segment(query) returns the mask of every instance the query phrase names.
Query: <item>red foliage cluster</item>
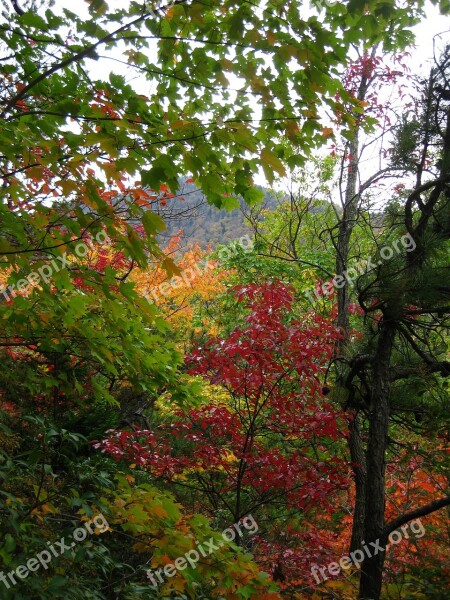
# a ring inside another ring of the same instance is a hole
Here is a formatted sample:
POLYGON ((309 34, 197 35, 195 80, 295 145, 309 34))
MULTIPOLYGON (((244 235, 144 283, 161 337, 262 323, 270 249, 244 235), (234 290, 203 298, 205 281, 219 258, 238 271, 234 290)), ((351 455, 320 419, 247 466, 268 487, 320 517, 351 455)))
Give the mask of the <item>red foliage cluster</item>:
POLYGON ((3 399, 4 394, 4 390, 0 388, 0 412, 2 412, 10 416, 18 416, 19 412, 17 406, 12 402, 3 399))
POLYGON ((55 389, 52 394, 47 394, 41 393, 36 395, 32 398, 37 413, 42 413, 47 416, 49 415, 62 414, 67 411, 72 410, 76 407, 75 403, 70 399, 66 395, 64 392, 55 389))
POLYGON ((123 459, 141 466, 145 466, 156 476, 166 475, 166 477, 175 474, 172 464, 173 461, 170 455, 170 446, 162 440, 157 438, 154 432, 133 427, 132 431, 119 431, 109 430, 110 437, 100 442, 94 442, 93 447, 97 449, 101 448, 103 452, 107 453, 117 460, 123 459))
MULTIPOLYGON (((333 532, 334 527, 330 521, 325 519, 320 528, 310 522, 302 524, 297 522, 292 526, 288 525, 278 531, 275 539, 270 540, 254 536, 252 552, 261 568, 267 572, 271 572, 281 589, 293 593, 300 587, 308 586, 312 591, 317 585, 311 573, 311 566, 315 564, 326 565, 345 553, 348 546, 348 534, 342 535, 333 532)), ((344 517, 343 521, 350 520, 344 517)), ((349 531, 349 523, 346 523, 349 531)))
MULTIPOLYGON (((118 272, 125 272, 131 267, 131 260, 126 257, 123 251, 118 251, 114 249, 114 244, 110 244, 102 246, 98 246, 92 242, 92 238, 88 234, 82 239, 91 252, 87 255, 86 262, 86 266, 89 270, 98 274, 104 274, 106 269, 109 267, 118 272)), ((81 275, 74 278, 73 282, 75 286, 84 291, 94 292, 94 288, 86 282, 86 278, 81 275)), ((116 290, 116 286, 110 286, 111 289, 116 290)))
POLYGON ((111 119, 120 119, 119 113, 113 109, 112 104, 110 98, 110 94, 108 90, 102 89, 97 89, 94 100, 91 104, 91 108, 98 108, 103 114, 111 119))
POLYGON ((97 254, 94 259, 90 265, 91 268, 100 273, 104 273, 106 268, 109 266, 114 270, 120 270, 125 268, 129 268, 130 261, 127 259, 122 251, 116 252, 111 254, 110 248, 103 247, 98 250, 97 254))
MULTIPOLYGON (((353 99, 358 99, 360 110, 355 110, 350 103, 343 103, 337 111, 337 123, 342 123, 343 114, 352 112, 358 124, 364 123, 368 117, 377 118, 379 127, 384 128, 391 125, 390 114, 393 108, 393 103, 399 99, 403 101, 406 91, 406 84, 399 84, 400 79, 404 81, 409 80, 409 70, 404 61, 407 53, 399 54, 392 57, 393 66, 388 65, 384 57, 372 55, 367 51, 355 60, 351 62, 344 74, 343 83, 346 90, 353 99), (361 92, 367 84, 368 88, 361 98, 361 92), (387 88, 391 94, 384 93, 387 88), (391 93, 394 86, 396 93, 391 93)), ((332 146, 332 156, 336 156, 336 151, 343 152, 344 148, 332 146)), ((338 103, 343 101, 342 95, 338 93, 335 98, 338 103)))
POLYGON ((154 431, 112 432, 108 438, 95 446, 117 458, 122 458, 150 469, 153 474, 171 478, 188 470, 213 471, 221 475, 220 494, 232 493, 240 486, 265 499, 282 494, 288 506, 304 507, 330 503, 332 491, 347 484, 346 470, 342 462, 328 452, 328 446, 343 435, 339 428, 334 408, 324 400, 321 377, 325 371, 339 333, 329 319, 313 314, 302 320, 292 317, 293 289, 279 282, 272 282, 262 285, 253 284, 234 289, 235 298, 247 309, 243 325, 234 329, 228 337, 210 339, 204 347, 197 348, 186 360, 189 371, 225 388, 230 394, 229 406, 222 403, 211 404, 179 414, 179 420, 169 426, 160 426, 154 431))

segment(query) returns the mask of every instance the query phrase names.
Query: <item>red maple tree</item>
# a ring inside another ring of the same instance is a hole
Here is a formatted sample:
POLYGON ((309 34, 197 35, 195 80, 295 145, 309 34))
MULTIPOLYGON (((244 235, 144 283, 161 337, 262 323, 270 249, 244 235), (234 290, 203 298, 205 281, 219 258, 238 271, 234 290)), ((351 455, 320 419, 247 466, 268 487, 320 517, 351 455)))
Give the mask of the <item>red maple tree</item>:
POLYGON ((326 401, 323 392, 323 378, 339 333, 329 319, 313 314, 300 318, 293 316, 294 290, 280 281, 238 287, 231 291, 243 309, 242 321, 228 336, 211 338, 202 346, 195 349, 186 359, 189 374, 201 376, 212 384, 218 384, 227 391, 228 400, 212 402, 186 412, 178 410, 176 423, 161 424, 153 430, 111 431, 109 437, 96 445, 105 452, 148 469, 154 475, 173 481, 185 481, 187 476, 191 484, 204 494, 203 503, 208 499, 210 513, 220 507, 230 513, 236 520, 260 507, 280 502, 287 508, 303 509, 329 506, 333 501, 333 493, 347 484, 346 470, 341 460, 336 458, 335 443, 345 435, 334 407, 326 401))

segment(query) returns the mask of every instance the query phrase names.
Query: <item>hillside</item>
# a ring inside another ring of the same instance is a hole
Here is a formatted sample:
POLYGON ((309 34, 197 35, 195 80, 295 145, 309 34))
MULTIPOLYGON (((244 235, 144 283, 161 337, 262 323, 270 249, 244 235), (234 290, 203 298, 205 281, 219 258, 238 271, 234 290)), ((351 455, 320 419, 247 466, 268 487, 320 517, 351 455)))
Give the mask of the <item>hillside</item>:
MULTIPOLYGON (((208 204, 201 190, 194 184, 182 184, 177 194, 166 206, 160 206, 157 211, 163 218, 168 228, 161 237, 162 244, 182 230, 182 237, 186 245, 197 243, 203 247, 219 244, 224 244, 233 239, 239 238, 249 232, 242 209, 236 209, 229 211, 224 209, 220 210, 208 204)), ((274 209, 278 203, 276 198, 263 188, 258 187, 266 193, 261 204, 261 209, 274 209)), ((244 201, 240 200, 242 206, 244 201)))

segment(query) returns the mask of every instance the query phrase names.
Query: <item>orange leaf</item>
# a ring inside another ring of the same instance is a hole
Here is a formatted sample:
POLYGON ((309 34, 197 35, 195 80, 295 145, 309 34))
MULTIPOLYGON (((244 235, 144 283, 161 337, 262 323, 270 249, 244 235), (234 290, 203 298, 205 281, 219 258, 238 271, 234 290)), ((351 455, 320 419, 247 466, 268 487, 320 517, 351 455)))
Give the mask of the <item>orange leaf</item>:
POLYGON ((267 34, 267 39, 270 45, 274 45, 274 44, 276 40, 276 36, 272 31, 268 31, 267 34))
POLYGON ((292 138, 298 134, 300 130, 298 123, 294 120, 288 120, 286 124, 286 132, 289 138, 292 138))

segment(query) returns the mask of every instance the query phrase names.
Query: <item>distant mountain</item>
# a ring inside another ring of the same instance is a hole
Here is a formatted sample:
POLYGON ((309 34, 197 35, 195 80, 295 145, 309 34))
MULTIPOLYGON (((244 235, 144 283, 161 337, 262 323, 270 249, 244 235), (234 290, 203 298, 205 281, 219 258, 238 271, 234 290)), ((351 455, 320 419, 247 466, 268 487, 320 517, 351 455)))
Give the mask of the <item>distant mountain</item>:
MULTIPOLYGON (((230 211, 217 208, 208 204, 201 190, 193 184, 183 184, 175 197, 167 202, 166 206, 158 206, 158 209, 153 209, 161 215, 166 223, 167 229, 161 237, 162 245, 181 230, 184 232, 182 237, 186 246, 196 242, 203 247, 211 245, 223 244, 248 234, 250 230, 245 223, 245 218, 241 208, 230 211)), ((273 209, 277 206, 278 202, 267 190, 258 186, 265 194, 260 208, 273 209)), ((244 206, 244 202, 240 200, 241 206, 244 206)))

